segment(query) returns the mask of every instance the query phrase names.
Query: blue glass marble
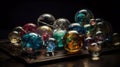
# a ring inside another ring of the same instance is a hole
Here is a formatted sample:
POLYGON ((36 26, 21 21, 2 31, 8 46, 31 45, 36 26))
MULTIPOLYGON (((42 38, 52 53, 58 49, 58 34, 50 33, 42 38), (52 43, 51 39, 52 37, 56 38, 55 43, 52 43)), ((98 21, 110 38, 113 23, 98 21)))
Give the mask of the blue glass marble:
POLYGON ((53 55, 54 55, 54 51, 56 47, 57 42, 56 41, 54 38, 49 38, 46 43, 46 49, 47 53, 51 52, 52 54, 53 55))
POLYGON ((41 46, 42 44, 43 46, 43 42, 41 36, 37 35, 39 34, 33 33, 29 33, 25 34, 22 38, 22 40, 21 44, 23 48, 32 48, 34 50, 39 50, 41 46))
POLYGON ((86 9, 81 9, 83 10, 78 10, 80 11, 76 12, 75 17, 75 22, 78 23, 83 26, 86 24, 89 24, 90 20, 90 19, 94 18, 94 16, 92 12, 90 10, 86 9))
POLYGON ((83 27, 78 23, 73 23, 69 25, 68 30, 68 31, 73 30, 77 31, 79 34, 86 34, 86 31, 84 27, 83 27))

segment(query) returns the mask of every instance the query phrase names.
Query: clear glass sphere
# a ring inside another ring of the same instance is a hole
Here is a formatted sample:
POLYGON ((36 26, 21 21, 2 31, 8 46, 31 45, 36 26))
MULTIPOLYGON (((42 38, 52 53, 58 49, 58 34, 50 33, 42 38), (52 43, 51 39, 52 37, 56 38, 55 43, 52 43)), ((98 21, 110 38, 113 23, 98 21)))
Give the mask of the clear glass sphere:
POLYGON ((56 20, 55 21, 53 25, 54 27, 55 25, 55 29, 59 29, 66 30, 68 26, 70 23, 70 21, 68 19, 64 18, 60 18, 56 20))
POLYGON ((43 13, 45 14, 40 15, 37 20, 37 22, 38 26, 45 25, 53 25, 54 21, 55 21, 55 17, 51 14, 47 13, 43 13))

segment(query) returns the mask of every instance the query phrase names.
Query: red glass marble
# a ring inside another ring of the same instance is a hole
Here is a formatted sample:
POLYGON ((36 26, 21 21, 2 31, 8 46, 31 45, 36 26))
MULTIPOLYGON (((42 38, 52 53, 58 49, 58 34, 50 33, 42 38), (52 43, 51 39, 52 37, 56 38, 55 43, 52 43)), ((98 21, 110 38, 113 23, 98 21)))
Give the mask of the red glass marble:
POLYGON ((28 23, 24 25, 23 28, 24 29, 26 33, 35 32, 36 32, 37 26, 36 24, 32 23, 28 23))

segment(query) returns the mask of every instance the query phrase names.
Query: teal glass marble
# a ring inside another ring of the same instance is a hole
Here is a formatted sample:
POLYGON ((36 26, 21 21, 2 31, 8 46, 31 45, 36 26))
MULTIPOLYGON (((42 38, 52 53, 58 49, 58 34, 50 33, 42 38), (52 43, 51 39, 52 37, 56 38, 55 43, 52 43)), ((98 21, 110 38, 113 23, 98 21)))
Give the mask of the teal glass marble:
POLYGON ((66 30, 67 29, 69 24, 70 24, 70 21, 68 19, 64 18, 60 18, 56 20, 55 21, 53 25, 54 27, 55 25, 55 29, 59 29, 66 30))
POLYGON ((78 33, 82 35, 86 34, 86 32, 85 28, 80 25, 79 23, 73 23, 69 25, 67 31, 74 30, 78 32, 78 33))
POLYGON ((57 43, 55 39, 53 38, 49 38, 46 43, 46 46, 47 56, 51 56, 49 55, 54 56, 54 52, 57 45, 57 43), (50 55, 50 53, 51 53, 51 54, 50 55))
POLYGON ((13 31, 9 33, 8 37, 10 42, 14 44, 14 45, 18 45, 17 42, 18 44, 21 40, 21 37, 19 33, 17 31, 13 31))
POLYGON ((39 35, 35 33, 29 33, 25 34, 22 38, 21 45, 23 49, 26 48, 34 50, 40 50, 41 46, 43 45, 43 41, 40 35, 39 35))
POLYGON ((60 30, 56 29, 53 31, 53 39, 54 37, 57 41, 57 47, 61 47, 60 48, 64 46, 62 41, 64 36, 66 32, 66 30, 62 30, 58 29, 60 30))
POLYGON ((49 13, 45 13, 43 14, 42 14, 38 17, 37 22, 38 27, 39 26, 44 25, 48 25, 49 26, 53 25, 54 21, 55 21, 55 17, 51 14, 49 13))
POLYGON ((89 24, 91 18, 92 20, 94 17, 93 13, 89 10, 87 9, 82 9, 80 10, 77 12, 76 11, 75 18, 75 22, 78 23, 83 26, 86 24, 89 24))

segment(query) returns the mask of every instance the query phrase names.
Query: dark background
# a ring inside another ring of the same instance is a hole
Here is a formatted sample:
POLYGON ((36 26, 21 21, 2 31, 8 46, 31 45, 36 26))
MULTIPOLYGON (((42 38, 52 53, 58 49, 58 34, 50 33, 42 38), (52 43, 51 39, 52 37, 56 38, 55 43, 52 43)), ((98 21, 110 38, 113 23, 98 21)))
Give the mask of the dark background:
POLYGON ((30 0, 18 1, 20 0, 13 1, 9 0, 9 1, 7 0, 3 0, 5 1, 0 2, 0 39, 7 39, 8 33, 15 27, 20 25, 21 26, 22 26, 27 23, 29 22, 36 23, 37 19, 39 16, 40 15, 44 13, 49 13, 53 15, 56 19, 59 18, 64 17, 62 18, 67 18, 70 22, 74 22, 74 16, 75 14, 78 10, 86 8, 92 11, 96 19, 97 18, 103 18, 105 20, 110 22, 113 28, 113 32, 119 32, 119 23, 120 9, 118 0, 116 1, 112 0, 114 1, 107 0, 109 1, 105 1, 99 0, 101 1, 96 0, 98 1, 88 0, 89 1, 82 0, 84 1, 80 0, 81 1, 73 0, 55 0, 57 1, 49 0, 30 0))

